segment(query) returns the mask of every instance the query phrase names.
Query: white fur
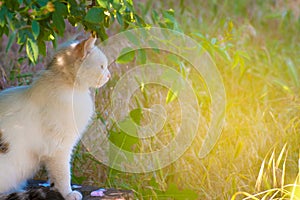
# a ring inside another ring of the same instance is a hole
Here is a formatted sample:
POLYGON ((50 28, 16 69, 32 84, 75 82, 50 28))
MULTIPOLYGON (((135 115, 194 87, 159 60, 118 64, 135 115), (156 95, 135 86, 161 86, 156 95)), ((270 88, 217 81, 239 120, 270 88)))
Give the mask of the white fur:
MULTIPOLYGON (((71 190, 70 183, 70 161, 73 148, 81 137, 90 121, 94 111, 94 104, 92 100, 89 87, 99 87, 106 83, 110 76, 107 66, 107 60, 103 53, 94 45, 94 40, 91 45, 84 48, 85 53, 83 61, 79 63, 80 67, 73 85, 68 84, 64 82, 64 77, 60 77, 50 71, 45 71, 38 80, 34 82, 31 86, 20 87, 9 89, 0 93, 0 129, 3 138, 9 145, 8 153, 0 154, 0 194, 10 192, 18 189, 21 183, 32 177, 41 164, 44 164, 48 170, 50 180, 55 183, 55 186, 66 199, 78 200, 82 198, 81 193, 71 190)), ((63 58, 59 57, 61 63, 63 58)))

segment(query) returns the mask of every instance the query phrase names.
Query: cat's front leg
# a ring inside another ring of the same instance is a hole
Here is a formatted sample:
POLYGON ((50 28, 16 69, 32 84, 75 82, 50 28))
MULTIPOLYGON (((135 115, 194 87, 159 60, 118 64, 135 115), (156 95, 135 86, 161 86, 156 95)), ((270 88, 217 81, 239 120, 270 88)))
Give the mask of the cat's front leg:
POLYGON ((57 151, 53 156, 46 159, 45 162, 46 168, 47 168, 51 183, 51 185, 55 187, 63 196, 66 200, 81 200, 82 198, 82 194, 77 191, 72 191, 71 186, 70 164, 71 153, 67 151, 57 151))

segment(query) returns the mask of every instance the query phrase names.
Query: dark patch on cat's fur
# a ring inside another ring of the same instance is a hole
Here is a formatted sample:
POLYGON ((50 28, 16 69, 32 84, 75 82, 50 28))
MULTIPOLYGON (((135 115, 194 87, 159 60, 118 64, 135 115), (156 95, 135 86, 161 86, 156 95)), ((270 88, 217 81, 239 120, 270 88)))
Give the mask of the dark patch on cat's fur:
POLYGON ((2 153, 3 154, 7 153, 9 149, 9 144, 6 142, 4 140, 2 136, 3 135, 1 131, 0 132, 0 155, 2 153))
POLYGON ((1 200, 64 200, 63 196, 57 191, 56 190, 44 187, 36 189, 31 189, 25 192, 19 193, 13 193, 7 196, 8 197, 1 198, 1 200))

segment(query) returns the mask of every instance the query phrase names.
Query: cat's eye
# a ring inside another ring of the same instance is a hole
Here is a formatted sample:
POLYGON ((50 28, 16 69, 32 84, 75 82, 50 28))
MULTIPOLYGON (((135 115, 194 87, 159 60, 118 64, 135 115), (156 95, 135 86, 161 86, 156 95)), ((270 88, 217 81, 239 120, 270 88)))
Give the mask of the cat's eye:
POLYGON ((104 67, 105 66, 101 65, 101 69, 104 69, 104 67))

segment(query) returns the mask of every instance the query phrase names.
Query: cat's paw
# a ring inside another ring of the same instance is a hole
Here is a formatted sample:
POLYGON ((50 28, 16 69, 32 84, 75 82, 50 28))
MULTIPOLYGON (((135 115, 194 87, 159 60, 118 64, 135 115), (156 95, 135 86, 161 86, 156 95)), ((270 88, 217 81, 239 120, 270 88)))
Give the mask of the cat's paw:
POLYGON ((82 194, 80 192, 76 191, 73 191, 69 193, 65 198, 65 200, 82 200, 82 194))

